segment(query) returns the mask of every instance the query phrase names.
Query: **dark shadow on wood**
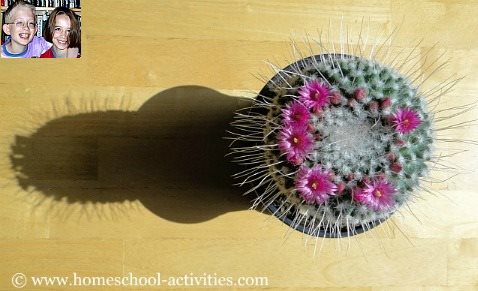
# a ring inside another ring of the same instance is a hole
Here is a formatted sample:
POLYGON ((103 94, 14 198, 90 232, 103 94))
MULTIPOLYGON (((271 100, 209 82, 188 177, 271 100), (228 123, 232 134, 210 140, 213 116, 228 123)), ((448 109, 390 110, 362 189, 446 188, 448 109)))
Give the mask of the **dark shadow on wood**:
POLYGON ((225 95, 207 88, 195 86, 185 86, 165 90, 150 99, 136 112, 110 111, 86 113, 58 118, 47 123, 29 136, 17 136, 11 150, 10 160, 20 186, 24 189, 35 189, 57 200, 64 200, 70 203, 111 203, 138 200, 153 213, 168 220, 184 223, 194 223, 204 221, 228 212, 248 209, 250 197, 242 197, 241 190, 231 185, 235 182, 230 177, 235 170, 232 164, 224 156, 227 152, 228 142, 223 139, 234 111, 250 105, 250 100, 225 95))

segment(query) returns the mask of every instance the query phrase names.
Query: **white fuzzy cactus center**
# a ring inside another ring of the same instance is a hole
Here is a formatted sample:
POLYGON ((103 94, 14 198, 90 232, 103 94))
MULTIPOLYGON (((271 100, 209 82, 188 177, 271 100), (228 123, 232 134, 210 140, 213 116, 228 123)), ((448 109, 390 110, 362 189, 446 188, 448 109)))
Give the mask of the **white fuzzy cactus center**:
POLYGON ((369 148, 373 147, 374 141, 369 135, 373 125, 366 120, 362 120, 358 119, 348 120, 340 124, 333 124, 326 128, 326 131, 330 133, 325 140, 340 154, 348 153, 354 156, 364 156, 369 148))
POLYGON ((317 118, 314 123, 322 139, 317 142, 317 146, 320 150, 312 154, 312 159, 330 169, 335 168, 345 175, 362 173, 366 171, 373 174, 376 170, 388 163, 385 157, 386 149, 390 147, 389 143, 392 139, 393 132, 387 127, 383 126, 380 120, 371 118, 365 114, 358 112, 354 112, 347 108, 337 107, 339 108, 330 108, 324 111, 321 118, 317 118))

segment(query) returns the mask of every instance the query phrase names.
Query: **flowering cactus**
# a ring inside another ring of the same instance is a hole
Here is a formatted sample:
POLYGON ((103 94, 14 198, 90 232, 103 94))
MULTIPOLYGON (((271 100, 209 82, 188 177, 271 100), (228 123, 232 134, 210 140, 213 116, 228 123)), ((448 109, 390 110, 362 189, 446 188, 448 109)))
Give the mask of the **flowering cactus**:
POLYGON ((258 196, 254 206, 261 204, 292 227, 311 235, 333 237, 352 235, 368 229, 384 221, 412 197, 420 182, 427 173, 434 140, 431 120, 425 99, 406 77, 390 67, 365 58, 341 54, 327 54, 304 58, 280 71, 266 85, 255 100, 254 106, 238 114, 235 122, 236 134, 246 143, 232 148, 236 162, 249 167, 235 176, 243 179, 241 185, 247 184, 252 186, 246 193, 256 192, 258 196))

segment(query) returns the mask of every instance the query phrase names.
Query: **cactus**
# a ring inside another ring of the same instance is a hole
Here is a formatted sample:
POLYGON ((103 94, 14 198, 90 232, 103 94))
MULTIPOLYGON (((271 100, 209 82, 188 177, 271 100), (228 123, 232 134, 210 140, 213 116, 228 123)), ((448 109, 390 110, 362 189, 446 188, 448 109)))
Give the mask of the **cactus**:
POLYGON ((236 130, 232 150, 235 162, 248 167, 234 176, 243 180, 239 185, 252 185, 246 194, 257 192, 253 207, 261 205, 294 228, 313 236, 337 237, 353 235, 369 229, 386 220, 403 205, 412 199, 420 185, 420 180, 428 174, 428 165, 432 155, 434 136, 432 121, 425 98, 407 77, 390 67, 367 58, 343 54, 333 53, 310 56, 300 60, 279 71, 263 88, 252 107, 238 113, 233 124, 236 130))

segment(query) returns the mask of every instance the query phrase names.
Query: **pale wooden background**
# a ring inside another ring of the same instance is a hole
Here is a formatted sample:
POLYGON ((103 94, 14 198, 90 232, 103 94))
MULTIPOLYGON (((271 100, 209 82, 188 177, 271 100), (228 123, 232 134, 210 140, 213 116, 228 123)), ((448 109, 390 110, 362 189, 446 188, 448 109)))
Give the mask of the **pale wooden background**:
MULTIPOLYGON (((370 39, 379 38, 378 30, 388 34, 398 25, 394 46, 409 49, 424 36, 420 49, 424 50, 439 41, 437 49, 453 59, 444 71, 431 78, 431 85, 454 73, 466 77, 442 103, 446 106, 471 102, 477 98, 478 56, 478 1, 185 1, 117 0, 112 1, 82 1, 83 31, 83 55, 79 60, 0 60, 0 175, 1 179, 0 244, 0 290, 13 290, 10 280, 13 274, 69 276, 73 271, 85 276, 121 276, 131 272, 140 275, 180 276, 186 274, 216 273, 220 276, 268 276, 270 288, 315 288, 352 290, 476 290, 478 283, 478 184, 477 179, 478 147, 473 147, 452 161, 465 173, 439 185, 426 185, 439 192, 437 197, 423 192, 423 200, 418 201, 389 224, 342 243, 333 240, 319 241, 320 256, 314 256, 314 242, 295 232, 287 232, 287 226, 265 214, 249 210, 249 198, 240 197, 241 190, 230 186, 229 175, 232 169, 223 158, 224 146, 220 138, 234 110, 247 105, 248 99, 264 85, 258 76, 270 77, 274 74, 263 61, 270 60, 282 65, 288 64, 290 36, 295 34, 299 40, 307 33, 317 36, 317 29, 326 29, 330 19, 335 31, 342 18, 352 35, 358 35, 362 18, 371 25, 370 39)), ((457 130, 453 137, 478 140, 476 127, 457 130)), ((478 116, 475 108, 458 122, 478 116)), ((87 290, 105 290, 91 287, 87 290)))

